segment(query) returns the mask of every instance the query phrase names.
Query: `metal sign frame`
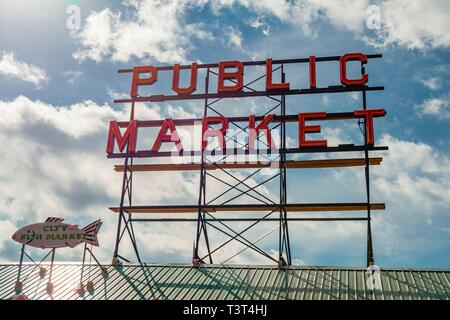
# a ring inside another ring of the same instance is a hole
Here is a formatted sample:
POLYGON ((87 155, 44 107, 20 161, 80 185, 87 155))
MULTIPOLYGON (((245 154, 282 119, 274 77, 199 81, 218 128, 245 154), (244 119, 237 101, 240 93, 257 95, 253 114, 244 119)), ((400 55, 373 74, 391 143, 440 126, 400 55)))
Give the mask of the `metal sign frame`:
MULTIPOLYGON (((286 148, 286 123, 293 120, 286 113, 286 95, 352 92, 362 92, 362 110, 367 110, 367 91, 384 90, 383 86, 371 87, 367 85, 343 85, 318 88, 272 91, 258 91, 251 86, 267 76, 263 75, 243 85, 246 91, 223 93, 209 93, 210 77, 219 75, 216 71, 218 64, 201 64, 196 67, 206 69, 204 93, 184 95, 161 95, 114 100, 115 103, 131 103, 130 121, 135 120, 135 104, 139 102, 156 102, 191 99, 203 99, 203 116, 214 115, 223 116, 213 105, 223 99, 241 97, 264 97, 274 103, 263 116, 277 110, 277 123, 272 129, 279 127, 281 134, 276 163, 279 169, 277 173, 255 186, 250 186, 246 181, 272 163, 266 164, 227 164, 222 161, 210 161, 208 157, 216 154, 204 150, 191 153, 201 156, 201 162, 175 165, 158 164, 134 165, 134 159, 139 157, 170 156, 170 152, 148 152, 108 154, 108 158, 124 158, 124 165, 115 165, 115 170, 123 173, 122 186, 119 206, 110 208, 114 212, 118 213, 117 231, 112 264, 117 265, 123 261, 132 262, 120 253, 120 245, 126 234, 131 241, 137 261, 142 264, 133 225, 142 222, 162 223, 167 222, 197 222, 192 261, 194 266, 200 266, 205 263, 214 263, 213 255, 233 240, 246 246, 239 254, 247 249, 251 249, 277 264, 279 268, 293 264, 288 225, 288 221, 362 221, 367 223, 367 267, 374 264, 371 222, 373 210, 385 210, 385 203, 372 203, 370 195, 370 165, 380 165, 381 157, 369 158, 369 151, 389 150, 387 146, 373 146, 367 144, 366 119, 358 119, 364 143, 358 146, 352 145, 341 145, 334 147, 286 148), (302 168, 352 167, 363 166, 365 171, 365 181, 366 201, 362 203, 336 203, 292 204, 287 202, 287 169, 302 168), (198 170, 200 174, 198 201, 196 205, 133 206, 133 172, 160 171, 198 170), (288 154, 305 152, 311 153, 334 152, 364 152, 364 158, 293 161, 286 158, 288 154), (290 217, 288 212, 343 211, 356 211, 366 211, 366 215, 357 217, 320 217, 302 218, 290 217), (277 259, 257 245, 258 241, 278 228, 278 255, 277 259), (272 230, 256 240, 251 240, 242 235, 263 221, 276 221, 280 223, 272 230), (219 211, 260 211, 266 213, 257 218, 218 218, 213 214, 219 211), (279 196, 277 200, 270 199, 256 189, 276 178, 279 180, 279 196), (196 213, 198 218, 137 218, 136 215, 153 212, 164 213, 196 213), (207 201, 207 178, 222 182, 227 187, 223 193, 217 196, 211 201, 207 201), (211 248, 209 230, 215 230, 226 236, 228 240, 215 248, 211 248), (248 195, 261 204, 243 204, 235 205, 227 203, 243 195, 248 195), (231 174, 230 169, 241 168, 256 170, 243 179, 231 174), (226 224, 234 221, 247 221, 251 223, 248 227, 238 232, 226 224), (232 190, 240 192, 237 196, 217 204, 213 203, 232 190), (231 184, 211 173, 212 170, 220 171, 237 182, 231 184)), ((273 60, 274 67, 271 72, 281 71, 281 83, 285 82, 284 65, 294 63, 310 63, 310 58, 273 60)), ((330 119, 349 119, 353 113, 328 113, 330 119)), ((243 131, 248 128, 238 124, 244 120, 237 117, 228 120, 243 131)), ((315 58, 315 61, 339 61, 341 57, 337 56, 315 58)), ((139 121, 149 126, 157 126, 162 120, 139 121)), ((243 62, 243 65, 264 65, 265 61, 243 62)), ((161 71, 174 70, 171 66, 156 67, 161 71)), ((194 119, 176 120, 181 124, 192 123, 194 119)), ((366 55, 368 59, 381 58, 381 54, 366 55)), ((361 62, 361 76, 365 75, 365 62, 361 62)), ((121 69, 118 73, 131 73, 134 69, 121 69)), ((225 138, 239 143, 233 136, 225 138)), ((191 66, 180 66, 179 69, 187 69, 191 66)), ((123 128, 127 122, 118 122, 123 128)), ((234 255, 221 263, 228 262, 234 255)), ((223 160, 230 155, 225 153, 223 160)))

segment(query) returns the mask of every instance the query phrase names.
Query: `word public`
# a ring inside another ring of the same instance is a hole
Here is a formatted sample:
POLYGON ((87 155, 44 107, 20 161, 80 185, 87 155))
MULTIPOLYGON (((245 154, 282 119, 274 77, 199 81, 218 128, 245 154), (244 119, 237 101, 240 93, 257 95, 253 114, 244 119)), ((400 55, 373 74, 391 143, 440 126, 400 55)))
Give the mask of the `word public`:
MULTIPOLYGON (((218 70, 217 93, 223 94, 242 91, 244 87, 244 64, 240 61, 223 61, 218 64, 218 70)), ((365 85, 368 81, 368 74, 362 74, 360 78, 350 79, 347 74, 347 61, 358 61, 363 64, 367 63, 367 56, 361 53, 347 53, 339 57, 340 83, 345 86, 358 86, 365 85)), ((138 92, 139 86, 144 86, 153 85, 158 79, 158 68, 150 65, 148 66, 138 66, 133 68, 133 72, 130 96, 135 99, 139 96, 138 92), (146 77, 141 77, 142 73, 150 75, 146 77)), ((186 96, 186 98, 197 90, 197 85, 198 63, 192 63, 190 67, 190 82, 188 87, 180 87, 179 81, 181 68, 179 64, 173 65, 172 89, 177 95, 186 96)), ((266 68, 266 75, 265 73, 266 82, 265 87, 267 92, 274 91, 290 90, 290 82, 275 83, 273 80, 272 69, 273 62, 271 58, 266 60, 265 64, 266 68)), ((316 56, 309 56, 309 81, 310 89, 316 89, 316 56)))

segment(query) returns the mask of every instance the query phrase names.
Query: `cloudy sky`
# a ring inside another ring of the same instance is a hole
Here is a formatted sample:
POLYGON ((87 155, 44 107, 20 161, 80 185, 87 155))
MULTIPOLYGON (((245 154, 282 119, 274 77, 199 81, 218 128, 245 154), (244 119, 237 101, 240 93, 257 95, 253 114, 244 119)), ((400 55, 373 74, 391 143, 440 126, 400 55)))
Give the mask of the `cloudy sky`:
MULTIPOLYGON (((371 167, 373 202, 386 202, 387 210, 374 213, 373 230, 375 262, 382 267, 450 268, 450 53, 450 2, 443 0, 412 1, 402 0, 373 1, 279 0, 188 0, 166 1, 134 0, 115 1, 59 0, 5 0, 0 3, 0 142, 3 147, 0 153, 0 261, 18 261, 20 246, 9 238, 17 228, 52 216, 63 217, 69 223, 84 225, 99 218, 105 221, 99 236, 101 245, 96 251, 103 261, 111 260, 117 219, 107 208, 119 204, 121 177, 112 167, 121 161, 106 159, 105 148, 108 122, 113 119, 126 120, 129 116, 129 107, 115 104, 112 99, 129 95, 130 75, 117 74, 116 69, 148 64, 163 65, 179 63, 295 58, 338 55, 348 52, 382 53, 384 58, 370 60, 367 66, 369 85, 385 85, 385 91, 369 92, 368 108, 386 108, 387 117, 375 120, 375 144, 389 146, 389 152, 378 153, 384 157, 381 167, 371 167)), ((292 253, 295 264, 318 265, 365 266, 365 227, 362 222, 306 223, 290 223, 292 253)), ((288 177, 288 201, 293 202, 364 202, 365 194, 362 168, 347 169, 295 170, 288 177)), ((195 229, 194 225, 140 224, 136 229, 140 250, 146 262, 190 263, 195 229)), ((198 173, 144 173, 135 178, 135 204, 196 204, 198 197, 198 173)), ((295 114, 301 111, 350 111, 361 108, 361 94, 337 94, 287 98, 287 113, 295 114)), ((144 120, 170 117, 179 118, 202 116, 202 101, 192 101, 187 103, 141 104, 137 106, 137 118, 144 120)), ((361 135, 355 122, 322 123, 322 135, 332 144, 361 142, 361 135)), ((270 107, 265 99, 231 99, 216 106, 228 115, 243 115, 263 113, 270 107)), ((334 63, 318 64, 318 86, 338 85, 338 65, 334 63)), ((293 68, 285 70, 293 87, 307 87, 308 69, 293 68)), ((230 261, 234 263, 271 263, 266 259, 248 250, 230 261)), ((275 255, 278 248, 277 229, 258 242, 259 246, 275 255)), ((215 262, 221 262, 243 248, 239 243, 233 242, 218 253, 215 262)), ((255 241, 273 229, 274 224, 267 223, 244 234, 255 241)), ((61 260, 81 260, 81 251, 60 249, 57 258, 61 260)), ((170 78, 162 76, 151 92, 164 93, 170 88, 170 78)), ((276 180, 259 191, 276 200, 278 186, 276 180)), ((297 142, 296 128, 288 128, 289 143, 294 146, 297 142)), ((247 181, 252 186, 268 178, 262 173, 247 181)), ((213 198, 222 187, 211 181, 209 197, 213 198)), ((254 67, 244 74, 249 81, 261 71, 254 67)), ((213 245, 225 239, 210 229, 213 245)), ((150 144, 153 138, 150 133, 140 142, 150 144)), ((245 223, 232 225, 237 231, 246 227, 245 223)), ((129 246, 125 245, 123 251, 132 257, 129 246)), ((236 176, 243 177, 249 172, 237 171, 236 176)), ((30 250, 38 257, 43 250, 30 250)))

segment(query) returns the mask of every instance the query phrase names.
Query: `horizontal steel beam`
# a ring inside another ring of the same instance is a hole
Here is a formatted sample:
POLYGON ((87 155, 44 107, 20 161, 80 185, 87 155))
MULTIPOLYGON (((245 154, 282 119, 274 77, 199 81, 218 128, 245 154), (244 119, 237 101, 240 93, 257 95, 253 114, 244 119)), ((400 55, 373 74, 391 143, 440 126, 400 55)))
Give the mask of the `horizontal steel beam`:
MULTIPOLYGON (((279 209, 281 205, 275 204, 228 204, 226 205, 205 205, 201 206, 195 205, 165 205, 143 206, 124 206, 123 211, 130 213, 197 213, 199 208, 206 212, 239 212, 274 211, 279 209)), ((367 210, 369 206, 367 203, 299 203, 295 204, 287 204, 283 206, 288 212, 304 212, 327 211, 352 211, 367 210)), ((370 205, 370 210, 385 210, 385 203, 374 203, 370 205)), ((110 210, 116 213, 120 213, 120 207, 109 207, 110 210)))
MULTIPOLYGON (((344 167, 365 166, 365 158, 348 158, 346 159, 330 159, 308 160, 289 160, 285 162, 285 167, 289 169, 304 168, 337 168, 344 167)), ((141 172, 164 171, 196 171, 201 169, 201 163, 192 163, 174 164, 148 164, 128 165, 128 170, 133 172, 137 171, 141 172)), ((227 169, 244 169, 273 168, 279 168, 279 162, 275 161, 270 163, 257 161, 259 162, 226 163, 219 163, 205 164, 204 167, 206 170, 227 169)), ((380 165, 383 157, 375 157, 373 158, 369 158, 369 165, 380 165)), ((124 168, 124 165, 115 165, 113 169, 117 172, 123 172, 124 168)))
POLYGON ((183 95, 154 95, 148 96, 114 100, 114 103, 150 102, 158 102, 169 101, 184 100, 207 99, 232 98, 257 97, 266 96, 296 95, 307 94, 335 93, 339 93, 361 91, 371 91, 384 90, 384 86, 376 86, 372 87, 368 86, 346 86, 339 85, 335 86, 331 86, 322 88, 306 89, 276 90, 278 91, 241 91, 222 93, 206 93, 183 95))
MULTIPOLYGON (((366 221, 369 219, 366 217, 359 217, 349 218, 347 217, 343 218, 338 217, 334 218, 288 218, 284 219, 276 218, 264 218, 266 219, 258 218, 226 218, 206 219, 202 219, 203 221, 210 222, 218 221, 219 222, 236 222, 267 221, 313 221, 366 221)), ((132 222, 197 222, 199 219, 179 218, 151 218, 147 219, 143 218, 138 218, 136 219, 131 219, 132 222)))
MULTIPOLYGON (((388 150, 388 146, 368 146, 360 145, 356 146, 353 144, 345 144, 343 145, 328 147, 312 147, 294 148, 284 149, 286 150, 278 149, 273 150, 267 149, 263 149, 253 150, 233 148, 224 150, 206 150, 205 155, 209 156, 224 155, 230 156, 235 155, 266 155, 271 154, 276 155, 283 151, 288 154, 295 153, 311 153, 334 152, 355 152, 368 150, 369 151, 377 151, 388 150)), ((169 152, 171 151, 164 152, 142 151, 138 151, 134 153, 113 153, 107 154, 107 158, 127 158, 125 157, 134 158, 159 157, 181 157, 186 156, 190 157, 203 155, 201 151, 187 150, 188 151, 176 152, 169 152)))

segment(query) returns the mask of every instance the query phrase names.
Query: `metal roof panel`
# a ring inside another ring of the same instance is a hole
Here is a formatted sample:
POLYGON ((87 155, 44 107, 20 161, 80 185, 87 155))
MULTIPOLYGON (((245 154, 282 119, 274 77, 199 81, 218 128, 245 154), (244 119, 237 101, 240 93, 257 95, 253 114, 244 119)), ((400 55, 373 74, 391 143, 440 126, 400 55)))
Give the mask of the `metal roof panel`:
MULTIPOLYGON (((185 265, 141 265, 129 264, 119 267, 107 266, 109 273, 103 278, 97 265, 85 266, 83 281, 84 285, 90 280, 94 285, 94 291, 86 291, 82 296, 77 290, 80 283, 81 265, 56 263, 52 271, 53 295, 46 293, 46 286, 49 280, 49 264, 42 265, 48 270, 42 279, 39 275, 39 269, 32 264, 24 264, 22 268, 23 293, 30 299, 79 299, 83 300, 122 299, 192 299, 199 300, 238 299, 273 299, 284 300, 319 299, 323 300, 336 299, 392 299, 399 300, 422 299, 450 299, 450 270, 381 269, 381 289, 373 290, 368 287, 367 280, 368 274, 365 268, 307 267, 290 267, 281 269, 271 266, 206 265, 198 268, 185 265)), ((7 299, 15 295, 14 288, 18 272, 18 264, 2 264, 0 268, 0 299, 7 299)))

